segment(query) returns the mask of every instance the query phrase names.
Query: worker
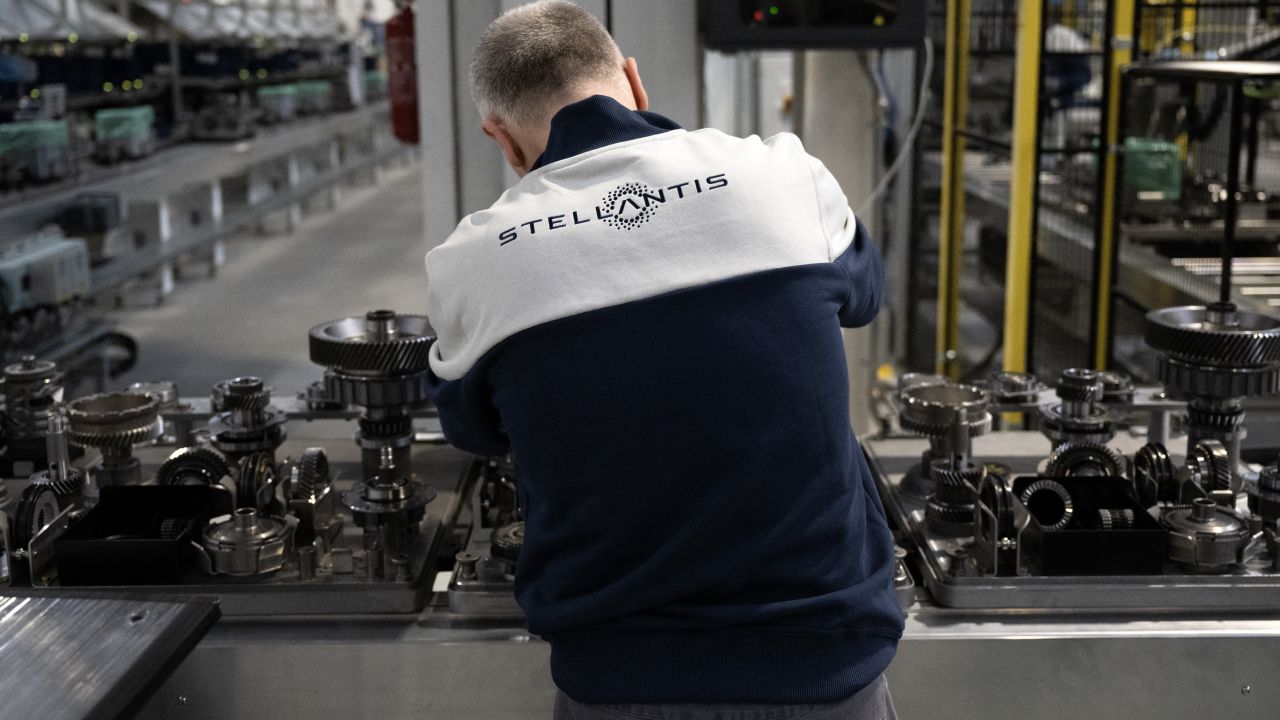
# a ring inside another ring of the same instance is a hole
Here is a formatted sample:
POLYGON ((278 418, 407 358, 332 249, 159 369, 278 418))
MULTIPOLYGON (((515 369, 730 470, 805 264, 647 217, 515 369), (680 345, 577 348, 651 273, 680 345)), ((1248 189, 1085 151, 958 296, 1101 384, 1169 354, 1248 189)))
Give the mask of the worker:
POLYGON ((864 456, 851 430, 849 385, 841 329, 869 324, 880 308, 884 270, 877 250, 830 172, 791 135, 741 139, 710 129, 688 131, 652 111, 634 58, 625 58, 605 28, 587 11, 565 0, 546 0, 511 9, 488 26, 474 52, 469 78, 483 128, 521 179, 488 208, 465 217, 450 237, 427 254, 428 314, 438 338, 432 349, 433 395, 447 439, 461 449, 485 455, 514 454, 525 531, 514 588, 531 632, 550 641, 557 718, 655 718, 896 718, 883 672, 896 652, 904 620, 893 589, 893 541, 864 456))

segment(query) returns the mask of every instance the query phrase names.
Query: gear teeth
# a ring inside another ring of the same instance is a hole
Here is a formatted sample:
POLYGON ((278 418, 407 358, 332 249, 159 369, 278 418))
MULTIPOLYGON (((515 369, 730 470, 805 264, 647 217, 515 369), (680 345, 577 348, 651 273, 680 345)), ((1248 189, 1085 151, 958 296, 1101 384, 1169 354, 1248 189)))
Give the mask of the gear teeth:
POLYGON ((291 490, 291 495, 296 498, 303 499, 312 497, 315 493, 317 488, 327 485, 332 481, 326 451, 322 448, 307 448, 300 457, 298 464, 298 470, 299 486, 291 490))
POLYGON ((1091 442, 1063 443, 1051 453, 1046 465, 1045 475, 1051 477, 1070 477, 1080 475, 1083 468, 1092 467, 1100 471, 1093 474, 1110 477, 1125 477, 1127 462, 1121 454, 1104 444, 1091 442))
POLYGON ((1210 308, 1195 306, 1162 308, 1148 313, 1145 334, 1146 342, 1150 347, 1185 362, 1231 367, 1256 367, 1280 362, 1280 322, 1262 315, 1238 310, 1233 313, 1237 325, 1231 328, 1215 327, 1205 328, 1210 322, 1210 308))
POLYGON ((1186 467, 1201 478, 1205 490, 1226 489, 1231 487, 1232 475, 1230 456, 1225 446, 1220 441, 1208 439, 1197 442, 1187 454, 1186 467))
POLYGON ((62 509, 54 489, 50 484, 33 484, 27 486, 20 495, 15 508, 13 532, 14 544, 16 548, 27 548, 40 529, 40 513, 42 509, 53 514, 43 518, 44 521, 52 520, 62 509))
POLYGON ((1221 366, 1195 365, 1170 357, 1161 357, 1159 364, 1159 376, 1163 385, 1174 392, 1189 396, 1232 397, 1244 397, 1268 395, 1280 392, 1280 366, 1231 368, 1221 366))
POLYGON ((335 370, 395 374, 422 372, 429 367, 431 348, 436 339, 425 316, 398 315, 395 320, 398 332, 397 336, 385 341, 369 340, 365 334, 364 318, 347 318, 315 326, 310 333, 310 357, 313 362, 335 370))
POLYGON ((1062 515, 1049 523, 1045 523, 1038 516, 1036 521, 1041 522, 1042 528, 1047 531, 1055 531, 1064 529, 1071 523, 1075 510, 1074 501, 1068 490, 1062 484, 1055 481, 1042 479, 1032 483, 1023 490, 1020 497, 1022 504, 1030 509, 1032 499, 1037 495, 1043 493, 1049 493, 1057 497, 1062 505, 1062 515))
POLYGON ((231 474, 231 469, 223 455, 214 449, 206 447, 187 447, 178 450, 171 454, 157 470, 156 479, 158 484, 168 486, 186 484, 193 480, 201 484, 213 485, 218 483, 222 478, 231 474))

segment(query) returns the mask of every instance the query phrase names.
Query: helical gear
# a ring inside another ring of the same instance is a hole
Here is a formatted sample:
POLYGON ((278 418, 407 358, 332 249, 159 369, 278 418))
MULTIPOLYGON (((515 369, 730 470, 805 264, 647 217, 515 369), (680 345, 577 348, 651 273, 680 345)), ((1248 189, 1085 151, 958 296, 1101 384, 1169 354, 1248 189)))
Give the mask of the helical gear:
POLYGON ((370 312, 363 318, 345 318, 314 326, 310 332, 310 359, 317 364, 330 368, 352 372, 367 372, 387 374, 398 374, 419 372, 428 368, 432 345, 435 339, 428 320, 425 316, 399 315, 391 311, 380 310, 370 312), (384 328, 391 331, 378 335, 377 328, 384 328))
POLYGON ((1191 447, 1186 458, 1186 467, 1193 477, 1200 479, 1202 487, 1207 491, 1231 488, 1232 470, 1230 456, 1227 449, 1221 442, 1214 440, 1202 440, 1191 447))
POLYGON ((67 404, 67 414, 69 422, 67 437, 72 444, 103 449, 123 450, 159 436, 163 429, 158 414, 158 401, 151 396, 126 393, 107 393, 82 397, 67 404))
POLYGON ((1147 314, 1145 340, 1150 347, 1175 359, 1190 363, 1236 367, 1256 367, 1280 362, 1280 321, 1263 315, 1238 310, 1233 306, 1204 306, 1171 307, 1152 311, 1147 314), (1221 322, 1227 315, 1230 322, 1221 322))
POLYGON ((225 457, 216 450, 206 447, 187 447, 176 450, 161 464, 156 473, 157 484, 165 486, 182 485, 217 485, 224 477, 232 475, 232 471, 225 457))
POLYGON ((1083 442, 1081 443, 1068 443, 1061 445, 1051 453, 1046 465, 1045 475, 1051 477, 1068 477, 1084 475, 1094 476, 1121 477, 1127 476, 1127 462, 1122 454, 1101 443, 1083 442))

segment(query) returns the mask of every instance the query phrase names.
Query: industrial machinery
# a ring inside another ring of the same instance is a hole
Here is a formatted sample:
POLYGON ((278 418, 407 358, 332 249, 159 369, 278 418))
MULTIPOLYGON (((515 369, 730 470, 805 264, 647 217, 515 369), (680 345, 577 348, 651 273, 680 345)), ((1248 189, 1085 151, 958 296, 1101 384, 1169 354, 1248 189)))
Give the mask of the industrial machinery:
POLYGON ((1062 372, 1051 391, 1027 374, 995 373, 983 386, 957 385, 931 375, 925 382, 908 376, 897 391, 901 428, 929 439, 929 448, 920 459, 921 441, 881 438, 865 443, 887 508, 900 533, 919 551, 919 570, 933 600, 945 606, 973 608, 1019 608, 1080 607, 1256 610, 1280 604, 1280 556, 1277 552, 1276 465, 1249 466, 1239 456, 1246 423, 1242 400, 1280 393, 1280 322, 1226 305, 1164 308, 1147 314, 1146 342, 1159 356, 1161 387, 1137 387, 1123 374, 1072 368, 1062 372), (1016 419, 1005 428, 984 436, 994 414, 1016 419), (1176 427, 1185 431, 1185 440, 1173 441, 1176 427))

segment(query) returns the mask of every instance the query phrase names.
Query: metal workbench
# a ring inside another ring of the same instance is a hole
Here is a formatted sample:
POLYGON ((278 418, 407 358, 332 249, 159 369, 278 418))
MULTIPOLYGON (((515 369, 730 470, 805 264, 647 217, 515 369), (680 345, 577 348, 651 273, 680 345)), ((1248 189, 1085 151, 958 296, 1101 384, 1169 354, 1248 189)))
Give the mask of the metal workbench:
MULTIPOLYGON (((901 718, 1057 719, 1064 717, 1117 718, 1267 718, 1280 703, 1280 687, 1271 678, 1280 661, 1280 614, 1171 613, 1136 610, 955 610, 937 607, 919 590, 898 655, 888 672, 901 718)), ((529 635, 520 622, 466 620, 451 612, 440 583, 423 612, 390 615, 270 616, 223 618, 137 716, 140 720, 305 717, 313 720, 373 717, 382 719, 438 717, 496 720, 550 717, 554 695, 549 673, 549 645, 529 635)), ((332 457, 353 461, 354 446, 326 441, 332 457)), ((894 440, 898 452, 919 454, 919 441, 894 440)), ((442 446, 421 448, 424 454, 452 455, 458 451, 442 446)), ((295 424, 290 435, 301 443, 308 427, 295 424)), ((891 445, 870 441, 871 452, 889 453, 891 445)))

